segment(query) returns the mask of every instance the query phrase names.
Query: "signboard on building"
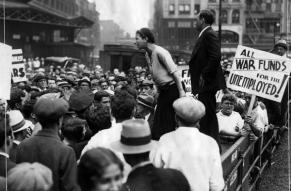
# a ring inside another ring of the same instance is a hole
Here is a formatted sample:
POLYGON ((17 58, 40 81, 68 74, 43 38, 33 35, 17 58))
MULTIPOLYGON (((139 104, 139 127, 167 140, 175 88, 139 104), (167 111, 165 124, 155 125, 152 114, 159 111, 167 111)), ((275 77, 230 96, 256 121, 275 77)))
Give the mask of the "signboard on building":
POLYGON ((239 45, 236 52, 231 69, 230 74, 227 81, 227 87, 239 91, 244 92, 258 96, 278 102, 280 102, 282 98, 285 89, 288 81, 291 68, 291 60, 286 57, 282 57, 274 54, 259 50, 239 45))

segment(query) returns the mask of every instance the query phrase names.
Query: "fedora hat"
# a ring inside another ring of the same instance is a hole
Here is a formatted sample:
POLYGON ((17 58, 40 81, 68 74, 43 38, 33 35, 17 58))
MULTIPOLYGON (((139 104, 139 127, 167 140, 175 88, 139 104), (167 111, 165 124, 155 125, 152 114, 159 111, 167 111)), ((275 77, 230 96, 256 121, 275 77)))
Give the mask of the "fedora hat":
POLYGON ((205 107, 203 103, 196 99, 192 97, 181 97, 174 101, 173 106, 174 109, 177 116, 178 116, 184 120, 191 123, 195 123, 202 118, 205 114, 205 107))
POLYGON ((9 119, 10 125, 12 129, 13 133, 19 132, 24 130, 30 127, 31 127, 32 123, 30 123, 26 120, 24 118, 22 114, 19 110, 12 110, 8 112, 9 116, 9 119))
POLYGON ((117 151, 121 152, 125 154, 136 154, 148 152, 152 150, 155 146, 157 142, 151 139, 151 133, 150 128, 148 122, 142 119, 130 119, 132 120, 127 120, 122 123, 122 126, 121 139, 118 141, 111 143, 111 148, 117 151))
POLYGON ((153 97, 153 96, 146 94, 140 94, 137 99, 138 104, 140 104, 146 107, 152 109, 150 110, 154 110, 154 101, 155 101, 153 97))
POLYGON ((281 39, 277 41, 275 45, 276 46, 280 46, 287 50, 287 44, 286 40, 282 39, 281 39))

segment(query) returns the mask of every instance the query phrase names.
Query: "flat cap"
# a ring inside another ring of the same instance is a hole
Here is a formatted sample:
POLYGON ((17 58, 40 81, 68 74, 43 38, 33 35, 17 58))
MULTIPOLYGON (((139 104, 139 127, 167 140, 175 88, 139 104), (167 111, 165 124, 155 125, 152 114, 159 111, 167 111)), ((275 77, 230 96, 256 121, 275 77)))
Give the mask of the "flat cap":
POLYGON ((74 111, 81 111, 87 108, 93 103, 94 99, 94 95, 91 91, 87 90, 79 90, 81 91, 77 91, 73 92, 71 96, 70 95, 69 103, 70 109, 74 111))
POLYGON ((184 120, 191 123, 195 123, 201 119, 205 114, 205 107, 203 103, 198 100, 193 98, 194 97, 182 97, 174 101, 173 106, 174 109, 177 116, 178 116, 184 120))
POLYGON ((53 184, 52 173, 52 171, 47 167, 39 163, 20 163, 9 171, 7 181, 8 186, 8 190, 19 191, 41 191, 39 190, 45 191, 50 189, 53 184))
POLYGON ((58 98, 54 96, 41 96, 36 103, 34 107, 34 111, 35 115, 39 118, 50 120, 53 120, 58 118, 65 114, 68 110, 69 106, 67 102, 64 99, 58 98))

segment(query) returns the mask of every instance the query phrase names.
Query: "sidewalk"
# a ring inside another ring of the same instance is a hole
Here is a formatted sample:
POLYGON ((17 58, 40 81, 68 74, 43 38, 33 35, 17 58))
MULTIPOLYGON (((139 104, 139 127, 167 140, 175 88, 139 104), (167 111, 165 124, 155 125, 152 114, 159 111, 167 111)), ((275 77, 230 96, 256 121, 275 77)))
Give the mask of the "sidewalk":
MULTIPOLYGON (((290 168, 290 163, 289 156, 290 152, 288 146, 288 132, 285 132, 281 138, 281 145, 279 145, 278 149, 274 152, 273 159, 274 164, 269 168, 268 169, 267 167, 262 176, 261 186, 260 187, 260 191, 289 191, 290 186, 289 179, 289 175, 288 177, 289 172, 288 165, 290 168), (289 166, 288 164, 289 161, 289 166)), ((289 133, 291 132, 290 130, 289 133)))

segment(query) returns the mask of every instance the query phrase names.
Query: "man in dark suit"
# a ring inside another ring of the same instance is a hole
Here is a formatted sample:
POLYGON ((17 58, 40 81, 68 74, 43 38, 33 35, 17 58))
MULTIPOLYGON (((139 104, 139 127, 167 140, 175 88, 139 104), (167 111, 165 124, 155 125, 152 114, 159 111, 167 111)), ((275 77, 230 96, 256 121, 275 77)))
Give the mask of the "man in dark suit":
POLYGON ((68 110, 68 103, 64 100, 59 98, 47 96, 39 98, 34 107, 34 112, 42 128, 36 135, 22 141, 17 148, 16 159, 16 163, 27 162, 38 162, 46 166, 52 170, 53 174, 53 185, 50 191, 78 191, 79 188, 76 182, 76 158, 73 149, 61 142, 58 132, 62 123, 63 116, 68 110))
POLYGON ((190 186, 186 178, 180 171, 173 169, 168 169, 156 168, 149 160, 149 152, 156 146, 156 141, 151 140, 151 134, 150 129, 148 124, 145 120, 141 119, 136 119, 132 120, 128 120, 123 122, 123 127, 120 141, 114 142, 111 145, 112 148, 117 151, 122 152, 127 163, 133 167, 122 190, 139 191, 158 191, 162 190, 173 191, 190 191, 190 186))
POLYGON ((201 119, 200 124, 200 131, 214 138, 219 145, 218 128, 218 123, 216 115, 216 100, 215 95, 218 90, 222 89, 226 89, 225 81, 220 63, 221 57, 220 43, 216 33, 211 27, 214 21, 214 17, 213 13, 209 10, 201 10, 198 17, 197 25, 197 29, 200 33, 196 43, 193 50, 189 64, 189 68, 191 80, 192 90, 193 95, 197 97, 204 104, 206 108, 206 115, 201 119))
POLYGON ((11 149, 13 142, 12 135, 12 131, 9 126, 8 122, 9 120, 5 120, 4 116, 1 115, 0 118, 0 177, 6 177, 9 170, 17 165, 9 159, 9 150, 11 149), (6 145, 5 143, 6 140, 6 145), (6 121, 6 123, 4 122, 6 121))

